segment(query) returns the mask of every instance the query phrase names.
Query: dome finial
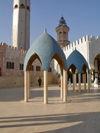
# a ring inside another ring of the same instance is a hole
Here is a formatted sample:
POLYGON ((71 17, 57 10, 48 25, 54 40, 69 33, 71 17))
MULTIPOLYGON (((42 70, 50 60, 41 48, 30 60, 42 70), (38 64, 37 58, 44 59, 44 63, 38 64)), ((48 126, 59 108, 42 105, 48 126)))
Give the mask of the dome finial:
POLYGON ((47 33, 47 29, 45 27, 44 32, 45 33, 47 33))

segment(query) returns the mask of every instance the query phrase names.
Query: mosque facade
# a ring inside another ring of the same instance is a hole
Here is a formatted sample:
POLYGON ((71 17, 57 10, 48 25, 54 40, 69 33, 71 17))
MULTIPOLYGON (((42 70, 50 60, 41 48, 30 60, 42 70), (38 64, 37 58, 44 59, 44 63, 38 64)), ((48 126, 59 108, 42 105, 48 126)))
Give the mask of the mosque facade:
MULTIPOLYGON (((24 60, 27 53, 28 48, 29 50, 30 38, 30 0, 14 0, 13 7, 13 16, 12 35, 12 46, 10 46, 6 44, 1 42, 0 45, 0 88, 13 87, 23 86, 24 84, 24 74, 23 70, 24 66, 24 60)), ((59 25, 55 29, 57 33, 57 41, 58 43, 61 47, 66 57, 66 61, 72 53, 76 50, 84 57, 87 62, 88 63, 91 74, 91 78, 93 81, 96 76, 100 81, 100 39, 99 35, 96 39, 94 36, 89 37, 88 35, 87 35, 81 39, 78 40, 72 43, 68 40, 68 33, 70 29, 67 25, 65 20, 63 16, 59 21, 59 25)), ((30 73, 31 79, 30 83, 36 85, 39 83, 37 81, 39 77, 43 77, 43 67, 38 59, 36 59, 30 68, 31 72, 30 73)), ((48 80, 49 84, 53 84, 55 81, 58 75, 56 74, 60 74, 60 69, 59 65, 57 61, 52 61, 50 65, 48 76, 48 80)), ((72 63, 69 67, 70 72, 72 72, 71 66, 75 65, 73 64, 72 63)), ((77 68, 76 69, 75 73, 77 74, 78 73, 77 68)))
MULTIPOLYGON (((66 23, 65 19, 62 16, 60 20, 59 19, 59 24, 56 28, 57 36, 57 41, 62 48, 64 53, 65 53, 66 59, 67 60, 70 55, 76 50, 80 52, 80 53, 86 60, 89 66, 89 67, 91 74, 91 79, 93 82, 96 76, 100 82, 100 36, 96 36, 98 37, 96 38, 93 36, 90 37, 87 35, 84 37, 72 43, 69 42, 68 38, 68 34, 69 28, 66 23)), ((59 64, 55 61, 54 65, 55 73, 56 73, 60 74, 59 64)), ((77 74, 77 69, 76 72, 77 74)))

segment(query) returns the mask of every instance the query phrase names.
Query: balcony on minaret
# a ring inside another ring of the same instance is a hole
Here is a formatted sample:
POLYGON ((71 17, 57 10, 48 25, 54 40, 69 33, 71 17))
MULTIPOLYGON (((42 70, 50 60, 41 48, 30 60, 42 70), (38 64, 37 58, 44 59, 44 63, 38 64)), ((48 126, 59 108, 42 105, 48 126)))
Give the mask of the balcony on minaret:
POLYGON ((70 44, 69 39, 68 41, 68 36, 69 28, 66 23, 65 19, 62 17, 61 18, 59 21, 59 25, 56 27, 57 37, 57 41, 61 47, 64 47, 70 44))

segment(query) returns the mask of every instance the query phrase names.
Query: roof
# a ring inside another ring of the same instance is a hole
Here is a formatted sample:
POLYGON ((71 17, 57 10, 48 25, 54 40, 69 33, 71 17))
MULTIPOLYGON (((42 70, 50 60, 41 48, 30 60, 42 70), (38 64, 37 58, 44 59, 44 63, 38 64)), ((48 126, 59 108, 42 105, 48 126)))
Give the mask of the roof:
POLYGON ((43 70, 49 70, 50 66, 50 63, 53 57, 56 53, 62 58, 65 68, 66 71, 67 69, 66 59, 64 54, 63 51, 59 45, 54 39, 54 38, 49 35, 46 31, 45 29, 45 32, 39 37, 34 41, 27 53, 24 61, 24 71, 27 70, 27 65, 29 60, 32 56, 32 55, 36 53, 39 57, 41 61, 43 68, 43 70))
POLYGON ((72 64, 77 68, 78 72, 78 73, 82 73, 82 69, 84 65, 85 64, 88 68, 89 70, 89 68, 88 64, 86 60, 83 56, 79 51, 75 50, 75 52, 74 50, 68 58, 67 61, 68 69, 72 64))

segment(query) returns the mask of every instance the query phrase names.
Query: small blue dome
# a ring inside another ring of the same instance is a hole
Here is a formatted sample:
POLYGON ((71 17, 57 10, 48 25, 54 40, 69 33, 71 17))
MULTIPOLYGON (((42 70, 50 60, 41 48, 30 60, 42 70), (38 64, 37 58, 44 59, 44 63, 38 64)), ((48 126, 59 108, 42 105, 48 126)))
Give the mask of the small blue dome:
POLYGON ((64 19, 64 17, 61 17, 61 19, 64 19))
POLYGON ((84 65, 85 64, 88 68, 89 70, 89 68, 88 64, 86 60, 82 55, 81 53, 76 50, 75 51, 74 50, 68 58, 67 61, 68 68, 73 64, 76 68, 78 71, 78 73, 82 73, 82 69, 84 65))
MULTIPOLYGON (((62 58, 64 65, 64 69, 67 70, 67 68, 66 59, 64 54, 61 48, 57 42, 48 34, 47 33, 45 29, 45 32, 39 37, 34 41, 27 53, 24 61, 24 71, 28 70, 27 69, 27 65, 29 60, 32 56, 32 55, 36 53, 39 57, 41 61, 43 68, 43 70, 49 70, 51 59, 52 61, 53 56, 57 53, 57 55, 58 55, 62 58)), ((61 65, 63 65, 62 63, 61 65)))

